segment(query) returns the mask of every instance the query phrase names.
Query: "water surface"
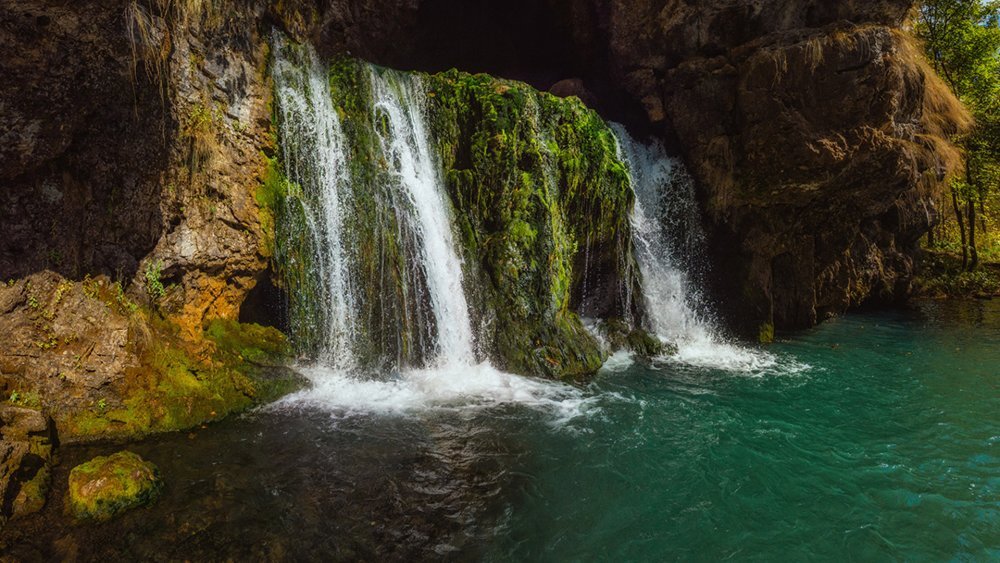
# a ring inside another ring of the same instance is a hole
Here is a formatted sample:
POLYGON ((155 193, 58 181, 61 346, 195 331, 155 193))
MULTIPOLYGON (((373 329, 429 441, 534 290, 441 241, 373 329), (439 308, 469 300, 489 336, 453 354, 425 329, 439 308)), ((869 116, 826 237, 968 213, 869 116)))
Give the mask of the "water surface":
POLYGON ((1000 552, 1000 302, 926 303, 909 311, 852 315, 786 338, 769 350, 777 363, 751 372, 716 370, 668 362, 606 370, 584 389, 556 389, 546 401, 495 402, 453 395, 438 401, 423 399, 391 409, 323 408, 313 400, 289 403, 189 433, 169 435, 129 447, 159 465, 167 483, 166 496, 153 508, 135 511, 109 524, 72 527, 60 517, 68 468, 110 447, 62 448, 54 493, 44 512, 7 529, 2 544, 15 557, 38 559, 71 555, 155 560, 272 559, 332 560, 441 558, 503 560, 996 560, 1000 552))

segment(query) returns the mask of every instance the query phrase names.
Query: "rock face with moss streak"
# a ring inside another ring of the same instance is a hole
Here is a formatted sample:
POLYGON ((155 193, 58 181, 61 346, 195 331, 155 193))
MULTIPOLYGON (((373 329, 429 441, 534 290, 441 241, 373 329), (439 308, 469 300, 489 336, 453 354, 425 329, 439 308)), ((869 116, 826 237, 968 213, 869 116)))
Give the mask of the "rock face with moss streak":
POLYGON ((67 504, 67 511, 74 518, 81 521, 106 521, 128 510, 146 505, 156 500, 162 490, 162 481, 155 465, 128 451, 123 451, 107 456, 99 456, 70 470, 67 504))
MULTIPOLYGON (((9 519, 36 512, 44 506, 50 482, 52 455, 54 444, 51 421, 36 409, 0 403, 0 530, 9 519)), ((18 403, 21 398, 15 397, 18 403)))
POLYGON ((607 34, 600 39, 612 53, 613 71, 629 95, 642 103, 648 120, 674 140, 700 187, 712 236, 712 255, 729 315, 749 331, 805 327, 866 302, 903 300, 909 293, 919 239, 937 219, 934 194, 955 153, 944 140, 963 126, 963 112, 900 29, 914 2, 907 0, 825 2, 740 0, 694 3, 654 0, 611 2, 607 34))

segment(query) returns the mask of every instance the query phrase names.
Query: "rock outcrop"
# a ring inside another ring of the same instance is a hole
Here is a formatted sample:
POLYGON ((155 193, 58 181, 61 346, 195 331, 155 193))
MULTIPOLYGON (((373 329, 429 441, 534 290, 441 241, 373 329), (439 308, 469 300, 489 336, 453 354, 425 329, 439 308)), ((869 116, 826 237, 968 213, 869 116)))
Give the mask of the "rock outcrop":
MULTIPOLYGON (((9 519, 36 512, 44 506, 49 486, 54 443, 52 423, 36 409, 0 403, 0 530, 9 519)), ((23 400, 15 395, 14 399, 23 400)))
POLYGON ((415 8, 422 30, 397 29, 402 44, 419 46, 412 54, 370 52, 391 65, 439 68, 468 61, 469 53, 481 53, 485 71, 512 72, 540 87, 586 95, 608 114, 663 138, 686 162, 697 183, 710 232, 717 293, 727 317, 745 333, 808 326, 860 304, 906 299, 913 274, 918 239, 938 219, 932 194, 956 157, 946 138, 962 129, 968 118, 902 31, 915 1, 725 0, 694 2, 686 0, 556 0, 515 2, 500 7, 490 2, 418 2, 415 8), (547 24, 548 33, 518 34, 535 54, 525 57, 523 44, 505 60, 495 52, 506 36, 547 24), (511 21, 508 11, 530 14, 532 21, 511 21), (453 54, 435 44, 451 45, 453 54))
POLYGON ((0 349, 0 385, 6 393, 30 394, 54 419, 61 441, 131 437, 193 425, 250 405, 291 384, 287 374, 267 375, 273 360, 260 360, 285 353, 280 335, 253 327, 225 328, 239 316, 241 304, 268 264, 256 195, 265 167, 264 150, 272 150, 268 83, 265 74, 270 29, 264 5, 242 4, 223 11, 213 3, 192 8, 181 3, 90 0, 72 4, 30 0, 0 6, 0 44, 9 55, 2 63, 6 80, 0 87, 0 118, 4 123, 0 152, 0 299, 0 326, 9 339, 0 349))
POLYGON ((913 4, 908 0, 872 2, 743 1, 692 3, 668 1, 612 3, 608 36, 615 67, 628 93, 643 103, 648 119, 676 143, 699 184, 713 237, 713 255, 727 311, 747 329, 774 324, 780 328, 805 327, 868 301, 905 299, 912 276, 918 239, 937 218, 932 193, 945 172, 952 152, 944 138, 962 127, 963 113, 899 28, 913 4))

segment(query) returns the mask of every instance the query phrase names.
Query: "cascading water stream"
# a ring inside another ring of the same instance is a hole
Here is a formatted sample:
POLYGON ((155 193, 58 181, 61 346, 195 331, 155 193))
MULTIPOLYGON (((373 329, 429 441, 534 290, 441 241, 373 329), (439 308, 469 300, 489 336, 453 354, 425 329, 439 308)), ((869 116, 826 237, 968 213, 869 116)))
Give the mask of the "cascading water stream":
POLYGON ((430 364, 440 365, 472 365, 475 360, 470 316, 462 284, 463 277, 461 262, 456 252, 451 219, 438 161, 432 151, 420 103, 423 93, 419 79, 387 71, 380 72, 373 67, 370 71, 375 113, 385 117, 385 126, 376 129, 382 151, 386 157, 392 174, 406 198, 397 214, 407 215, 404 223, 412 228, 418 241, 419 257, 437 330, 437 340, 430 364))
POLYGON ((671 358, 682 363, 696 366, 748 372, 756 372, 774 366, 777 360, 773 355, 727 343, 721 336, 709 307, 695 283, 694 275, 704 262, 703 254, 705 242, 692 180, 680 162, 668 156, 660 143, 643 144, 634 139, 621 124, 611 124, 619 142, 620 157, 629 167, 635 202, 630 218, 637 260, 642 278, 642 287, 649 327, 661 340, 677 346, 677 353, 671 358))
POLYGON ((451 208, 432 138, 425 122, 425 95, 420 77, 368 65, 364 78, 370 124, 341 122, 327 73, 310 47, 292 45, 279 36, 274 39, 274 75, 282 161, 290 185, 281 247, 292 274, 286 276, 292 303, 293 336, 312 344, 315 360, 298 367, 312 382, 312 388, 286 397, 275 408, 307 406, 339 413, 403 413, 431 408, 457 408, 514 402, 545 408, 561 418, 575 416, 587 401, 580 391, 569 386, 507 374, 476 360, 474 335, 463 284, 463 273, 452 225, 451 208), (351 161, 361 155, 366 171, 351 170, 351 161))
POLYGON ((316 338, 320 360, 335 369, 349 371, 357 367, 353 344, 356 313, 355 292, 344 230, 350 195, 346 170, 347 142, 332 104, 322 67, 311 50, 290 48, 279 36, 275 38, 278 55, 274 59, 273 73, 282 139, 295 140, 282 143, 282 157, 287 173, 308 197, 299 198, 306 225, 303 233, 314 267, 306 273, 313 280, 305 281, 316 294, 317 305, 307 314, 296 310, 292 315, 293 331, 316 338))

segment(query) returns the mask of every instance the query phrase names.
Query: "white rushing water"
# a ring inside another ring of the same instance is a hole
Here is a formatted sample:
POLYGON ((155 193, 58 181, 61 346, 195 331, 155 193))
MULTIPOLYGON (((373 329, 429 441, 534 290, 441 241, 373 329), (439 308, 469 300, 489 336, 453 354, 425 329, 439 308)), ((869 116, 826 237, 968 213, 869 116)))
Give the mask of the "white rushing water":
POLYGON ((630 219, 636 256, 642 278, 642 289, 650 328, 662 341, 678 346, 672 360, 693 366, 754 373, 774 367, 779 362, 774 355, 732 344, 725 341, 692 275, 702 264, 705 241, 692 180, 680 162, 668 156, 659 141, 644 145, 633 138, 621 124, 611 124, 619 143, 620 154, 630 170, 631 184, 635 194, 635 203, 630 219))
POLYGON ((272 71, 274 80, 281 138, 295 141, 282 143, 282 161, 288 177, 294 179, 308 197, 300 198, 308 225, 307 234, 314 257, 315 276, 324 282, 316 284, 317 310, 296 320, 306 323, 316 323, 322 339, 319 351, 321 361, 340 370, 348 371, 357 368, 353 345, 357 312, 354 283, 344 229, 345 215, 349 210, 351 194, 347 169, 347 141, 330 97, 325 71, 312 49, 291 49, 280 36, 275 36, 276 54, 272 71))
POLYGON ((336 415, 367 413, 394 414, 417 413, 432 409, 465 409, 511 402, 533 406, 553 413, 557 422, 580 414, 588 401, 580 390, 560 383, 516 376, 496 370, 488 363, 476 363, 474 333, 463 285, 463 273, 452 225, 451 207, 424 114, 425 94, 419 77, 368 66, 372 116, 379 153, 372 165, 381 167, 377 186, 368 186, 352 178, 349 172, 350 140, 333 104, 325 69, 309 47, 291 47, 278 36, 275 40, 274 74, 283 161, 287 177, 302 188, 301 201, 307 221, 305 237, 317 271, 310 272, 319 311, 297 312, 310 318, 303 321, 321 335, 317 360, 297 367, 312 383, 310 388, 284 398, 272 408, 322 408, 336 415), (351 246, 361 244, 347 228, 359 190, 378 191, 377 201, 393 219, 405 261, 400 285, 368 292, 375 295, 421 300, 421 304, 403 303, 407 322, 394 322, 395 330, 414 330, 410 342, 421 347, 420 366, 409 365, 401 358, 385 358, 367 370, 356 348, 373 343, 357 341, 365 327, 354 325, 365 318, 357 253, 351 246), (434 335, 431 343, 423 342, 424 335, 434 335))
POLYGON ((437 329, 436 349, 430 364, 439 366, 470 365, 475 361, 472 325, 463 287, 462 265, 456 250, 448 201, 438 161, 429 138, 423 114, 423 100, 425 96, 419 77, 370 68, 375 112, 385 117, 386 127, 375 130, 391 171, 406 198, 404 205, 397 205, 397 214, 406 214, 405 224, 412 226, 418 241, 419 261, 422 268, 437 329))

